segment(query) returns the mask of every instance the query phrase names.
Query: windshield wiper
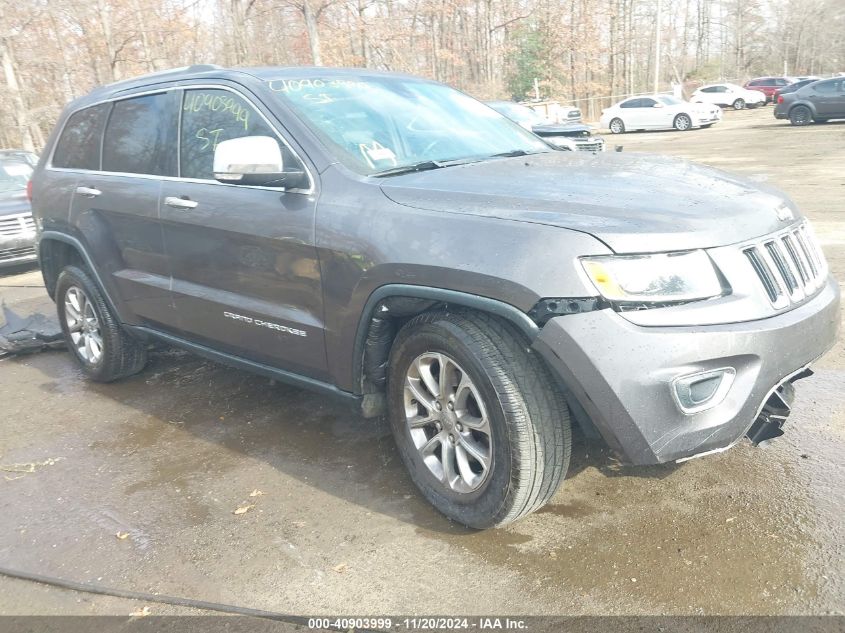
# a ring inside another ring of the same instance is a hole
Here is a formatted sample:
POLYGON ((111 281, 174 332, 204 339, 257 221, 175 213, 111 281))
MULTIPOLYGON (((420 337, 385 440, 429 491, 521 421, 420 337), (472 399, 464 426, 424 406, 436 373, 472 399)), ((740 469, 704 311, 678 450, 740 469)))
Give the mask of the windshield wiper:
POLYGON ((442 160, 427 160, 409 165, 394 167, 371 174, 375 177, 389 176, 431 170, 477 162, 482 159, 474 158, 460 158, 462 159, 442 160))
POLYGON ((487 158, 511 157, 515 157, 531 155, 545 152, 539 151, 528 151, 521 149, 516 149, 509 151, 500 153, 492 154, 487 158))
POLYGON ((427 160, 409 165, 395 167, 380 171, 371 175, 378 177, 396 175, 408 173, 438 169, 447 165, 439 161, 431 160, 427 160))

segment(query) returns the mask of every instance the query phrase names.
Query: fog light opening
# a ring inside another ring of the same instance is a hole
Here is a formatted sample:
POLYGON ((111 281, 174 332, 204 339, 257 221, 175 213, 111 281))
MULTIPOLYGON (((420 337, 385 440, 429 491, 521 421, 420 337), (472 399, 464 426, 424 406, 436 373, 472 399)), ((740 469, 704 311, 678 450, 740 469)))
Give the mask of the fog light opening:
POLYGON ((683 413, 688 414, 698 413, 716 406, 723 401, 731 387, 737 371, 731 366, 677 377, 672 382, 672 393, 677 404, 683 413))

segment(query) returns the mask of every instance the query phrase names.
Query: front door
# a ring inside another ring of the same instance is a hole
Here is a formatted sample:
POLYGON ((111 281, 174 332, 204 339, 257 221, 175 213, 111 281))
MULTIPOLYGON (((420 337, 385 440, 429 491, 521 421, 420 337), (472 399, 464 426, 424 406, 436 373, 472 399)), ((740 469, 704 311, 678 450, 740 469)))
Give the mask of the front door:
POLYGON ((182 100, 180 131, 180 178, 162 183, 161 215, 166 247, 173 275, 172 290, 184 337, 240 357, 319 379, 327 378, 320 271, 314 240, 316 198, 313 189, 305 192, 223 184, 214 180, 212 170, 214 149, 220 142, 241 136, 269 136, 278 140, 288 167, 298 160, 266 117, 240 93, 222 88, 185 88, 182 100))

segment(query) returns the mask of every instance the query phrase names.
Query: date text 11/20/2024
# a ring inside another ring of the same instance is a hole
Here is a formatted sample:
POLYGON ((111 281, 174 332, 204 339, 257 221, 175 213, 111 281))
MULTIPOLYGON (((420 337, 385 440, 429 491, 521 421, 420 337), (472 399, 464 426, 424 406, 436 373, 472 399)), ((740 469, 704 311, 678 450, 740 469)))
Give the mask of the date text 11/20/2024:
POLYGON ((388 631, 393 630, 426 630, 430 631, 447 630, 519 630, 524 631, 529 630, 526 621, 518 618, 502 617, 480 617, 476 618, 456 617, 420 617, 395 619, 389 618, 378 618, 355 617, 351 618, 309 618, 308 627, 312 629, 331 629, 346 630, 363 628, 388 631))

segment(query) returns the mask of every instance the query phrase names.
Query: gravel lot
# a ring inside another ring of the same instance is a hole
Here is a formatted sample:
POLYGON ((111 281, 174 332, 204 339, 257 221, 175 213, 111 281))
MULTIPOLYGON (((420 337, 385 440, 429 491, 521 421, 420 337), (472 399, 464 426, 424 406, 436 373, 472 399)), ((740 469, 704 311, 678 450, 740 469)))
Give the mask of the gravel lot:
MULTIPOLYGON (((86 383, 64 351, 0 361, 0 565, 140 591, 152 591, 298 614, 486 614, 805 614, 845 613, 845 457, 845 355, 841 341, 818 365, 816 378, 799 383, 797 405, 785 436, 762 450, 743 443, 725 453, 683 464, 641 469, 622 468, 601 446, 578 440, 569 478, 548 508, 508 528, 480 533, 449 524, 417 495, 400 463, 386 424, 365 420, 314 395, 171 350, 157 351, 144 373, 115 385, 86 383)), ((712 129, 605 136, 612 147, 677 155, 772 183, 786 191, 814 222, 835 275, 845 281, 845 122, 798 128, 774 120, 770 109, 725 113, 725 120, 712 129)), ((143 603, 81 594, 0 577, 0 614, 129 614, 143 603)), ((0 275, 0 297, 17 312, 53 310, 36 269, 0 275)), ((187 610, 150 604, 152 613, 183 613, 187 610)))

